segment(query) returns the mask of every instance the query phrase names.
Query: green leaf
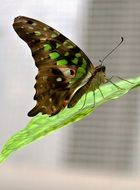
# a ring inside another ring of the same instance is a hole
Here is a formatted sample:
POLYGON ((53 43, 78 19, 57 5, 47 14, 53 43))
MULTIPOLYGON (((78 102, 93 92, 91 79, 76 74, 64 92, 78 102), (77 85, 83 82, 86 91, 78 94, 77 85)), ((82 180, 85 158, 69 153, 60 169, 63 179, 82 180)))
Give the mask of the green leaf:
POLYGON ((115 84, 121 88, 118 88, 110 83, 104 85, 100 88, 105 98, 104 99, 99 90, 96 90, 95 94, 95 98, 96 102, 94 107, 93 108, 94 100, 93 93, 91 92, 87 94, 86 102, 84 106, 83 105, 85 99, 84 96, 80 100, 77 105, 72 108, 68 109, 68 108, 65 109, 58 114, 52 117, 48 117, 47 115, 43 115, 39 114, 30 121, 26 127, 22 130, 18 132, 9 139, 4 146, 2 151, 0 155, 0 163, 2 163, 12 152, 17 150, 29 144, 34 141, 44 137, 45 136, 67 125, 82 119, 93 112, 100 106, 105 103, 111 100, 116 99, 122 96, 128 92, 128 91, 137 87, 140 86, 140 77, 136 77, 138 78, 130 79, 131 83, 128 82, 124 80, 121 80, 115 84))

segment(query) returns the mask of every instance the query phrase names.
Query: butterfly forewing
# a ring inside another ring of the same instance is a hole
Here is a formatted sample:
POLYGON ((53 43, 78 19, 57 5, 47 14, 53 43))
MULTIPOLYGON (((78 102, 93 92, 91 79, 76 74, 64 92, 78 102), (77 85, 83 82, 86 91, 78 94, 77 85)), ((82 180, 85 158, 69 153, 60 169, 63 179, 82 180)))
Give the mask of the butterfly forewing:
POLYGON ((39 21, 29 18, 20 16, 15 19, 13 26, 18 35, 27 43, 31 50, 35 63, 38 68, 38 74, 36 77, 36 82, 35 86, 36 92, 34 99, 37 100, 37 104, 28 114, 29 116, 33 116, 40 112, 44 113, 42 114, 54 115, 60 111, 66 106, 67 106, 69 102, 72 95, 75 91, 80 86, 82 82, 87 76, 90 72, 93 73, 94 69, 93 65, 83 51, 72 42, 64 36, 59 32, 45 24, 39 21))

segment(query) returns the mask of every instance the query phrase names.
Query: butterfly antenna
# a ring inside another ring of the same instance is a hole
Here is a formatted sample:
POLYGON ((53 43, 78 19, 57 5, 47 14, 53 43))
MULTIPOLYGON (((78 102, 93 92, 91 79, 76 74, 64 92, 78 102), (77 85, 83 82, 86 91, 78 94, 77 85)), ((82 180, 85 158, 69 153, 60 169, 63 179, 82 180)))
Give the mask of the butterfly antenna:
POLYGON ((123 36, 122 38, 121 36, 121 40, 118 45, 111 50, 102 60, 100 60, 98 61, 102 64, 107 57, 111 54, 121 45, 124 40, 123 36))

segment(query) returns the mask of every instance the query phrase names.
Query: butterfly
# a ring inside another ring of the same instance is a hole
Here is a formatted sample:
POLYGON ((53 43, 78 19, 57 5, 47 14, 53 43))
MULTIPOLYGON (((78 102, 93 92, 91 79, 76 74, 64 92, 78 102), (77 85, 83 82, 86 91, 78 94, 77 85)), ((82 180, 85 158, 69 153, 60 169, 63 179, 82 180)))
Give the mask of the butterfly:
POLYGON ((51 27, 37 20, 22 16, 20 16, 15 18, 13 25, 14 29, 21 39, 25 41, 28 45, 31 50, 32 55, 34 59, 36 67, 38 68, 38 73, 36 77, 36 81, 35 88, 36 92, 33 99, 37 101, 36 105, 27 115, 31 117, 36 115, 40 112, 43 114, 47 114, 50 116, 56 115, 58 113, 66 107, 71 108, 77 104, 81 97, 91 91, 96 91, 94 90, 99 89, 100 85, 106 83, 105 67, 101 64, 94 66, 90 60, 80 48, 67 38, 59 32, 51 27))

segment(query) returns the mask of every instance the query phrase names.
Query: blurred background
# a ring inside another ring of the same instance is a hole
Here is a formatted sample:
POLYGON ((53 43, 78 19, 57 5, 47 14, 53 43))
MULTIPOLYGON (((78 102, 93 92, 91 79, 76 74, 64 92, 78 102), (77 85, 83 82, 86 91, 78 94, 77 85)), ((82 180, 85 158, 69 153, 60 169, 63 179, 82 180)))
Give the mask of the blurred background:
MULTIPOLYGON (((69 0, 44 0, 40 1, 36 0, 26 0, 22 1, 14 0, 1 0, 0 13, 0 81, 1 91, 0 96, 1 102, 0 111, 1 119, 0 142, 0 150, 11 135, 25 127, 30 118, 27 117, 27 113, 35 104, 33 98, 35 91, 33 87, 35 83, 35 77, 37 71, 29 49, 25 43, 20 39, 12 28, 12 24, 15 17, 20 15, 35 18, 44 22, 61 32, 83 49, 90 59, 95 65, 99 64, 99 59, 101 59, 120 41, 120 37, 124 36, 124 43, 111 55, 106 59, 104 63, 107 68, 107 76, 117 75, 126 79, 140 75, 140 1, 138 0, 69 0)), ((41 189, 42 190, 70 189, 77 190, 140 190, 140 89, 132 91, 118 100, 109 102, 101 107, 93 114, 69 127, 66 127, 43 139, 34 143, 23 149, 13 154, 5 163, 0 166, 0 189, 3 190, 22 190, 26 189, 35 190, 41 189)))

